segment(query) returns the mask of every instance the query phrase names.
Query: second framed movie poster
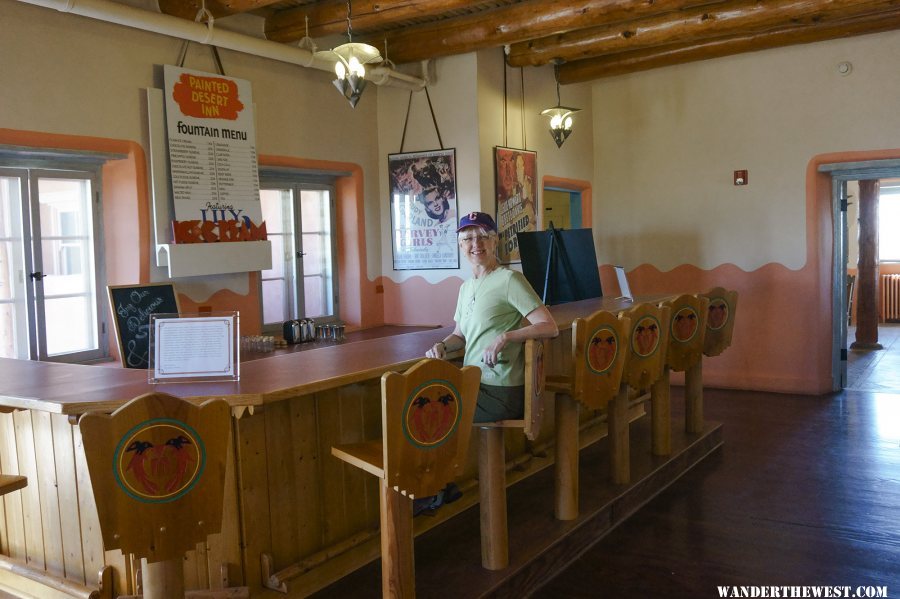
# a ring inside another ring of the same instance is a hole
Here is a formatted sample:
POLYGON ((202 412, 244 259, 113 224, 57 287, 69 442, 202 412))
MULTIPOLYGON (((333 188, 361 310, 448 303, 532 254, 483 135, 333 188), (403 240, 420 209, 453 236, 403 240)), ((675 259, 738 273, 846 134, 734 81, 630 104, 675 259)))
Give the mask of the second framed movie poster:
POLYGON ((398 270, 459 268, 459 256, 456 231, 458 220, 456 189, 455 149, 439 150, 388 155, 392 230, 393 269, 398 270))
POLYGON ((535 231, 537 227, 537 191, 535 187, 536 171, 536 152, 497 146, 495 150, 495 179, 496 213, 499 238, 499 261, 504 264, 520 262, 520 255, 516 234, 520 231, 535 231))

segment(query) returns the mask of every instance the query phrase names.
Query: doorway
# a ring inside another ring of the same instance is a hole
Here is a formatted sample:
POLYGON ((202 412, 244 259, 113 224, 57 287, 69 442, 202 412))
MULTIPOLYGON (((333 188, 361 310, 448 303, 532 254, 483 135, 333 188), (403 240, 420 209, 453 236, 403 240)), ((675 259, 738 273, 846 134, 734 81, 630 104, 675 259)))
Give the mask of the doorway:
MULTIPOLYGON (((833 309, 832 338, 832 386, 835 391, 849 387, 848 375, 853 374, 853 386, 863 385, 860 375, 871 371, 865 367, 883 363, 881 359, 856 353, 852 355, 848 349, 850 334, 854 329, 850 328, 851 319, 855 323, 855 316, 848 308, 853 300, 848 284, 848 274, 853 272, 855 264, 854 256, 858 256, 856 221, 858 217, 858 181, 875 179, 886 182, 900 178, 900 160, 875 160, 864 162, 824 164, 819 167, 819 171, 830 173, 832 180, 832 201, 834 252, 832 267, 832 305, 833 309), (848 362, 854 362, 853 372, 848 374, 848 362), (854 259, 854 267, 847 264, 854 259)), ((900 344, 890 343, 891 347, 900 353, 900 344)), ((879 334, 883 329, 883 325, 879 324, 879 334)), ((859 280, 854 288, 859 289, 859 280)))
POLYGON ((583 227, 582 218, 582 193, 578 190, 572 190, 545 186, 543 190, 543 228, 548 229, 551 223, 555 229, 578 229, 583 227))

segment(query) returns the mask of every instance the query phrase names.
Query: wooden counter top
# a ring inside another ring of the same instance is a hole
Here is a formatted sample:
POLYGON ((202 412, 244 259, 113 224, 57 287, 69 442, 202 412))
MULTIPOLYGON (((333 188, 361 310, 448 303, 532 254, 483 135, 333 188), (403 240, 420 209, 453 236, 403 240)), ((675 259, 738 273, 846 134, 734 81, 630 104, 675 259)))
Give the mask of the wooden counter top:
MULTIPOLYGON (((272 355, 265 358, 242 362, 240 382, 178 383, 153 384, 147 383, 147 371, 0 358, 0 406, 65 414, 79 414, 89 411, 111 411, 134 397, 156 390, 198 402, 213 398, 224 398, 233 406, 252 406, 377 378, 389 370, 402 370, 423 357, 426 350, 449 334, 453 329, 446 327, 318 347, 305 351, 272 355)), ((600 309, 613 310, 629 309, 633 303, 626 300, 604 297, 552 306, 551 311, 561 331, 570 328, 573 319, 600 309)), ((639 297, 636 301, 660 301, 669 295, 639 297)))
POLYGON ((450 329, 443 328, 320 347, 306 351, 273 356, 242 363, 240 382, 214 382, 149 384, 146 370, 102 367, 0 358, 0 405, 10 408, 33 409, 54 413, 79 414, 89 411, 111 411, 136 396, 156 390, 198 402, 211 398, 224 398, 233 406, 251 406, 374 378, 391 369, 401 369, 421 358, 429 347, 449 334, 450 329))

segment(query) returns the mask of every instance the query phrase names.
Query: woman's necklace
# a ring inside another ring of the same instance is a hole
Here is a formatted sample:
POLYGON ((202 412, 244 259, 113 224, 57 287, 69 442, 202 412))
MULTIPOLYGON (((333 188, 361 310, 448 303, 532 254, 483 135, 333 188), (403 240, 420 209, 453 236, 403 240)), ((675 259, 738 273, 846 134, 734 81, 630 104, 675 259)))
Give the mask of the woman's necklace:
POLYGON ((476 278, 477 283, 474 286, 472 294, 471 300, 468 305, 468 312, 471 313, 474 309, 476 298, 480 289, 484 282, 484 280, 500 267, 496 267, 491 270, 485 273, 481 276, 476 278))

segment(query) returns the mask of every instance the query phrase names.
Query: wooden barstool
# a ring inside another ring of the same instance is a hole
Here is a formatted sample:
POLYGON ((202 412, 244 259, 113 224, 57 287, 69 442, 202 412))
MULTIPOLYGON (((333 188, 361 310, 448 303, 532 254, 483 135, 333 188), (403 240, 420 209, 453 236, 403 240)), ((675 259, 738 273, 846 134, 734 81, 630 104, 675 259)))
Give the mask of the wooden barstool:
MULTIPOLYGON (((717 287, 700 296, 708 300, 706 327, 703 349, 703 355, 709 357, 718 356, 731 345, 738 295, 736 290, 727 290, 721 287, 717 287)), ((692 368, 685 371, 685 430, 689 433, 701 433, 704 427, 703 404, 702 359, 692 368)))
POLYGON ((661 304, 669 308, 671 316, 668 344, 662 376, 651 386, 651 441, 653 454, 662 456, 671 454, 671 412, 669 372, 672 370, 686 373, 685 377, 693 382, 702 378, 693 373, 694 369, 700 368, 703 352, 709 300, 705 297, 693 295, 682 295, 661 304))
POLYGON ((225 400, 210 400, 199 406, 164 393, 150 393, 133 399, 109 415, 94 413, 85 414, 78 420, 97 508, 105 550, 117 549, 141 559, 143 594, 144 599, 171 599, 184 596, 183 561, 186 552, 221 530, 226 459, 231 432, 231 409, 225 400))
POLYGON ((27 477, 19 475, 0 474, 0 496, 5 495, 14 491, 19 490, 27 486, 27 477))
POLYGON ((629 397, 629 388, 633 389, 639 394, 646 393, 654 382, 662 376, 668 344, 670 312, 669 307, 643 303, 621 313, 630 320, 631 325, 630 340, 622 383, 618 395, 609 404, 608 418, 609 440, 612 468, 611 474, 613 482, 617 484, 626 484, 630 482, 630 436, 628 415, 629 397))
POLYGON ((424 359, 402 374, 390 372, 382 376, 382 439, 332 447, 333 455, 380 478, 380 504, 382 583, 383 597, 415 597, 412 500, 416 498, 435 495, 460 474, 465 463, 480 380, 480 370, 473 366, 459 368, 444 360, 424 359))
POLYGON ((606 410, 610 401, 614 399, 619 392, 629 344, 630 322, 629 318, 604 311, 598 311, 585 318, 574 319, 572 327, 572 354, 569 374, 547 376, 546 390, 556 393, 555 408, 556 425, 555 492, 555 517, 560 520, 574 520, 579 514, 578 500, 579 484, 578 478, 579 458, 579 403, 592 410, 606 410))
POLYGON ((481 422, 474 425, 479 428, 478 453, 482 565, 485 569, 499 570, 508 566, 508 537, 506 491, 506 468, 504 430, 510 428, 521 428, 528 439, 533 440, 537 438, 544 412, 542 399, 544 390, 544 353, 546 346, 546 340, 527 340, 524 347, 525 361, 525 385, 524 414, 522 420, 504 420, 486 424, 481 422))

